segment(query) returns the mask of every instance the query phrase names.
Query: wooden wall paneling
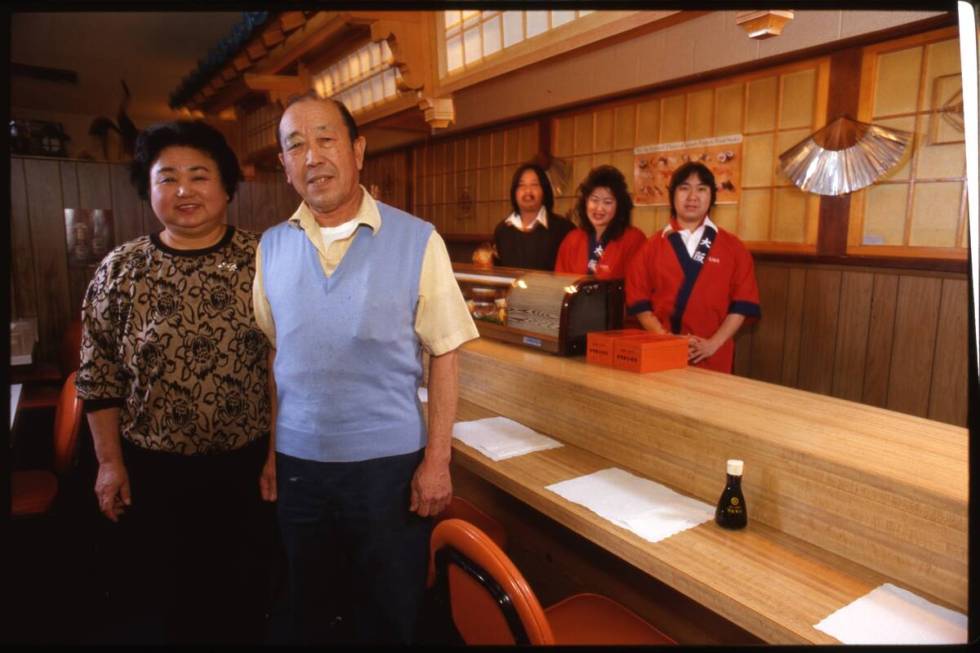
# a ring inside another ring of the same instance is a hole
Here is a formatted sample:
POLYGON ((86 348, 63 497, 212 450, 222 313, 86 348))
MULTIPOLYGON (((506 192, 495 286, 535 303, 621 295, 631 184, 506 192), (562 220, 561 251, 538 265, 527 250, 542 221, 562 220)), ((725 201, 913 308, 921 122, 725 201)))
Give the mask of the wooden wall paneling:
POLYGON ((237 194, 238 210, 238 226, 245 230, 254 230, 251 199, 253 187, 252 183, 241 183, 237 194))
POLYGON ((38 311, 37 315, 39 340, 36 351, 38 360, 50 362, 55 361, 62 333, 68 319, 70 308, 65 227, 59 165, 57 161, 34 159, 25 159, 24 164, 35 277, 41 282, 36 285, 38 311))
POLYGON ((865 366, 870 319, 874 274, 867 272, 844 272, 842 277, 837 327, 837 338, 831 394, 837 397, 860 402, 863 394, 865 366))
POLYGON ((928 413, 929 397, 928 389, 931 381, 943 279, 936 277, 923 277, 906 275, 899 278, 895 317, 895 332, 888 386, 887 408, 924 417, 928 413))
POLYGON ((898 283, 898 275, 890 273, 875 274, 869 323, 868 342, 866 356, 864 386, 861 402, 882 407, 886 407, 888 394, 888 382, 891 367, 898 283))
MULTIPOLYGON (((64 208, 111 208, 89 203, 81 198, 85 196, 87 200, 92 193, 87 191, 83 192, 81 187, 82 183, 91 184, 92 180, 88 170, 84 178, 79 175, 81 164, 73 161, 61 161, 59 166, 61 189, 61 195, 64 208)), ((68 265, 66 256, 65 266, 67 271, 69 303, 71 316, 80 315, 82 298, 87 287, 88 280, 92 276, 83 268, 68 265)))
MULTIPOLYGON (((79 198, 78 208, 95 209, 106 209, 113 210, 113 222, 117 219, 113 206, 113 198, 111 178, 111 164, 91 162, 79 162, 76 167, 77 171, 79 198)), ((71 307, 73 315, 80 314, 81 300, 90 280, 94 275, 97 265, 83 268, 69 268, 71 307)), ((135 190, 129 191, 135 195, 135 190)))
POLYGON ((277 223, 274 182, 270 174, 263 173, 258 175, 254 181, 250 182, 252 188, 251 203, 251 229, 260 233, 277 223))
POLYGON ((141 235, 147 235, 159 232, 163 230, 163 225, 158 219, 149 200, 140 200, 142 231, 141 235))
POLYGON ((113 225, 115 241, 115 245, 119 245, 146 233, 143 222, 141 201, 129 178, 129 171, 125 165, 113 164, 109 166, 109 178, 113 216, 113 225))
POLYGON ((756 275, 760 293, 760 303, 762 318, 756 323, 752 340, 753 345, 751 355, 751 378, 774 383, 780 383, 782 373, 789 302, 789 286, 791 270, 786 266, 756 266, 756 275))
POLYGON ((238 210, 239 206, 238 201, 242 186, 245 182, 243 181, 239 183, 234 196, 228 204, 226 211, 226 221, 228 225, 238 226, 238 210))
POLYGON ((781 384, 791 387, 796 387, 799 373, 801 330, 803 315, 803 302, 806 283, 806 270, 799 268, 790 269, 787 293, 786 320, 781 380, 781 384))
POLYGON ((829 394, 832 388, 836 338, 842 272, 835 270, 826 270, 810 268, 806 273, 806 288, 803 307, 803 315, 800 342, 799 372, 796 387, 802 389, 825 394, 829 394))
POLYGON ((734 339, 733 373, 740 376, 748 377, 752 377, 752 361, 753 339, 755 330, 755 326, 749 327, 743 327, 736 333, 734 339))
POLYGON ((967 344, 968 312, 967 280, 943 279, 939 314, 939 322, 929 398, 928 418, 958 425, 966 425, 968 405, 968 359, 969 353, 967 344))
POLYGON ((300 196, 295 192, 290 184, 286 183, 283 171, 276 171, 275 187, 276 193, 276 202, 278 218, 276 223, 284 221, 291 217, 300 204, 300 196))
POLYGON ((25 160, 18 157, 10 157, 11 222, 10 226, 11 250, 10 268, 12 292, 11 303, 11 318, 34 317, 38 315, 35 275, 33 264, 34 259, 29 216, 27 190, 25 175, 25 160))

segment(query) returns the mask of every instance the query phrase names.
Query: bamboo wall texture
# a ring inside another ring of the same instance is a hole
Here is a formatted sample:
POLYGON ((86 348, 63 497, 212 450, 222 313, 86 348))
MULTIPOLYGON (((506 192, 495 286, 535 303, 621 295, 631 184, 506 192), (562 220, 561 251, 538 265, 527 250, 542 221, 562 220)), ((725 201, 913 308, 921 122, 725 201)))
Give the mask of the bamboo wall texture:
MULTIPOLYGON (((11 157, 11 318, 37 317, 39 340, 34 353, 37 360, 54 362, 62 332, 71 318, 79 313, 83 295, 94 269, 68 268, 64 208, 112 209, 115 245, 161 229, 148 203, 140 199, 131 185, 125 164, 27 157, 11 157)), ((292 214, 298 203, 298 197, 280 174, 260 173, 254 180, 241 183, 228 212, 228 223, 250 230, 260 232, 292 214)))

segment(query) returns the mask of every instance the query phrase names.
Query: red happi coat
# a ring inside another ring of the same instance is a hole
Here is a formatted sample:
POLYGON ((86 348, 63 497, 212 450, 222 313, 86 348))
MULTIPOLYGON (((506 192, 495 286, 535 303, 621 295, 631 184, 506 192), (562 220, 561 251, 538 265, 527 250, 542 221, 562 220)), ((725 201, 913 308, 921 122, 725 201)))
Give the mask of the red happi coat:
MULTIPOLYGON (((629 263, 635 254, 643 245, 646 237, 638 228, 629 226, 621 236, 607 244, 596 266, 595 277, 602 280, 625 278, 629 263)), ((590 240, 588 232, 578 228, 566 235, 559 248, 554 272, 588 274, 588 268, 590 240)))
MULTIPOLYGON (((672 220, 671 227, 657 232, 647 240, 632 261, 626 277, 626 297, 628 312, 633 315, 651 310, 666 330, 679 334, 692 334, 708 339, 715 333, 729 313, 744 314, 748 324, 760 318, 759 295, 751 254, 736 236, 719 228, 717 234, 710 225, 706 227, 695 256, 704 262, 699 263, 689 255, 681 239, 676 221, 672 220)), ((734 342, 730 339, 708 359, 699 363, 700 367, 730 373, 733 367, 734 342)))

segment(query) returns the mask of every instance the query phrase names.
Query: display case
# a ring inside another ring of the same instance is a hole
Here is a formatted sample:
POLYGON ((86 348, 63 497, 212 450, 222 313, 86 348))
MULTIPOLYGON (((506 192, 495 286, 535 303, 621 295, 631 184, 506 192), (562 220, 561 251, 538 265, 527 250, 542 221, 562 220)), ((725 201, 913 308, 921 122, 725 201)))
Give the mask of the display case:
POLYGON ((591 331, 617 329, 622 326, 624 310, 623 280, 602 281, 589 276, 500 267, 485 268, 463 263, 453 263, 454 274, 481 336, 562 355, 584 354, 586 345, 586 335, 591 331))

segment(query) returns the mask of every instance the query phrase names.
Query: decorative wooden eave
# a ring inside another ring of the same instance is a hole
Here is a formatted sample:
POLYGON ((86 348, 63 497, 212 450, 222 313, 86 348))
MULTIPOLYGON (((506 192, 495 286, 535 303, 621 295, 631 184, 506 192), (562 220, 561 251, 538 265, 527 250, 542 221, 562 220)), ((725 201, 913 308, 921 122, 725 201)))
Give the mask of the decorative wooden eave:
POLYGON ((785 25, 794 18, 794 12, 790 10, 755 10, 738 12, 735 17, 736 23, 744 29, 750 38, 760 40, 780 35, 785 25))
POLYGON ((432 94, 437 82, 432 46, 434 23, 430 12, 389 11, 307 12, 290 11, 274 16, 184 103, 183 108, 213 115, 242 102, 251 94, 264 93, 270 102, 283 102, 293 95, 312 89, 312 79, 305 64, 333 48, 342 50, 360 34, 372 41, 387 40, 400 75, 399 88, 402 96, 358 114, 357 119, 362 126, 377 123, 388 128, 424 131, 446 127, 455 120, 455 112, 451 94, 432 94), (399 116, 405 112, 414 112, 417 116, 399 116))
POLYGON ((431 44, 434 38, 432 17, 427 13, 391 11, 387 12, 352 12, 352 19, 369 21, 372 42, 387 39, 396 65, 402 77, 399 83, 399 91, 410 92, 416 99, 416 105, 431 129, 446 128, 455 121, 455 111, 451 93, 438 97, 432 95, 437 82, 435 63, 431 55, 431 44))

